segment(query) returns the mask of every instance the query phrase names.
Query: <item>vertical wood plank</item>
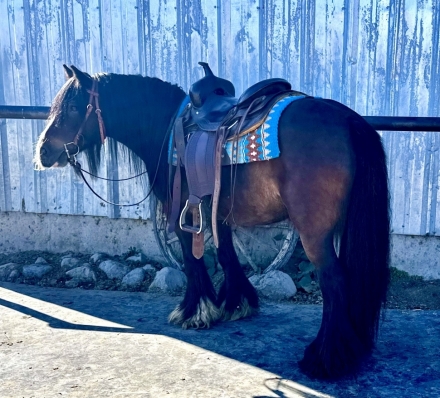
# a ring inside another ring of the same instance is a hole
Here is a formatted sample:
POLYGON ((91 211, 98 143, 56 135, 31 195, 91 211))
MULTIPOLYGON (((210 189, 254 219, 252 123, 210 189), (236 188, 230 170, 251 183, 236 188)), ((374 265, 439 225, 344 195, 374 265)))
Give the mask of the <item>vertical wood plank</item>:
MULTIPOLYGON (((92 74, 101 71, 155 76, 180 85, 187 91, 191 83, 202 76, 202 69, 196 64, 201 60, 209 62, 214 72, 233 81, 238 95, 253 83, 268 77, 283 77, 289 80, 295 89, 341 101, 364 115, 440 116, 440 8, 435 0, 318 0, 310 1, 288 0, 179 0, 171 1, 147 0, 0 0, 0 103, 11 105, 48 105, 64 81, 62 63, 74 64, 92 74)), ((9 210, 148 218, 148 204, 128 209, 105 205, 91 194, 69 168, 35 173, 32 163, 32 147, 44 125, 42 121, 2 120, 0 124, 0 211, 9 210)), ((388 156, 390 183, 392 190, 393 228, 397 234, 439 234, 439 133, 396 133, 384 132, 382 136, 388 156)), ((147 184, 140 181, 119 184, 93 181, 94 188, 110 200, 127 203, 142 197, 147 184)), ((131 173, 122 158, 112 160, 107 150, 103 154, 104 166, 99 173, 111 177, 127 177, 131 173)))

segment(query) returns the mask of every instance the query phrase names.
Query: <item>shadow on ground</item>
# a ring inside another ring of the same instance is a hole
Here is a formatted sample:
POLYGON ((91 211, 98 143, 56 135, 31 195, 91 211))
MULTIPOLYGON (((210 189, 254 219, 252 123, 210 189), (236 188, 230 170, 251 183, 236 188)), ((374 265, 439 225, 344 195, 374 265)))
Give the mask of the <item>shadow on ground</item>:
POLYGON ((417 397, 440 396, 440 311, 408 311, 388 310, 382 325, 377 347, 372 357, 365 365, 357 377, 329 383, 309 379, 300 372, 297 365, 307 344, 311 342, 319 327, 321 314, 321 306, 297 305, 289 303, 263 303, 260 314, 254 318, 233 322, 221 323, 208 330, 183 330, 167 323, 167 316, 181 298, 158 294, 56 289, 6 283, 0 283, 0 305, 32 318, 45 322, 50 328, 68 330, 106 332, 120 335, 133 334, 166 336, 201 348, 205 350, 266 371, 278 376, 265 380, 272 397, 316 397, 325 394, 338 397, 389 397, 408 396, 417 397), (75 322, 75 313, 85 314, 104 321, 100 322, 75 322), (29 304, 27 297, 55 305, 49 310, 40 311, 36 301, 29 304), (66 315, 65 309, 76 311, 66 315))

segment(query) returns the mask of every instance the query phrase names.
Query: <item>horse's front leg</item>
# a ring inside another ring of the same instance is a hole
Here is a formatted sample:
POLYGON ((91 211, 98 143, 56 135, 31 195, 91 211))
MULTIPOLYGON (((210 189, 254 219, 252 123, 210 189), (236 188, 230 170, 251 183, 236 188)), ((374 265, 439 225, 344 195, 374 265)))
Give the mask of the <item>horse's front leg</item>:
POLYGON ((196 259, 192 253, 192 234, 184 232, 178 227, 176 227, 176 233, 180 241, 182 248, 184 264, 184 271, 187 277, 187 285, 184 298, 180 304, 173 310, 169 316, 169 321, 176 324, 181 324, 183 329, 192 328, 209 328, 211 324, 217 321, 220 317, 220 311, 216 304, 216 293, 210 278, 207 272, 203 259, 196 259))
POLYGON ((246 276, 240 264, 233 245, 231 228, 227 225, 220 222, 218 228, 219 239, 218 258, 224 272, 224 281, 220 289, 217 302, 222 312, 222 320, 236 320, 242 318, 251 316, 258 311, 258 296, 254 288, 246 276))

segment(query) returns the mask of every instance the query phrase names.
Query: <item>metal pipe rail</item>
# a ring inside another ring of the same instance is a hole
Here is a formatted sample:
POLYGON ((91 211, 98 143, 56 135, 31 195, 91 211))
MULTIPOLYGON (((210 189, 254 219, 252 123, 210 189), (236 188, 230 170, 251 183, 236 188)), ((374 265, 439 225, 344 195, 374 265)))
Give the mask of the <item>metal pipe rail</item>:
POLYGON ((377 130, 398 131, 421 131, 425 132, 432 131, 440 132, 440 117, 411 117, 389 116, 363 116, 365 120, 377 130))
MULTIPOLYGON (((381 116, 364 116, 364 119, 377 130, 398 131, 421 131, 425 132, 432 131, 440 131, 440 117, 415 117, 381 116)), ((47 119, 49 113, 50 107, 36 106, 10 106, 0 105, 0 119, 4 118, 15 119, 47 119)))
POLYGON ((0 105, 0 118, 19 119, 47 119, 51 107, 35 106, 12 106, 0 105))

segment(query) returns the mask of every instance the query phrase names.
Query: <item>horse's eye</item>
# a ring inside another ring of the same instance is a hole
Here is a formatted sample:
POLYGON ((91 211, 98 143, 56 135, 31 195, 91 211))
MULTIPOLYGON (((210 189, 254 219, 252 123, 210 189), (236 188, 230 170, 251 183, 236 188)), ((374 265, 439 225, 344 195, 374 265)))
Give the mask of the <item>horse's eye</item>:
POLYGON ((71 105, 70 108, 71 111, 76 112, 77 111, 77 107, 73 105, 71 105))

